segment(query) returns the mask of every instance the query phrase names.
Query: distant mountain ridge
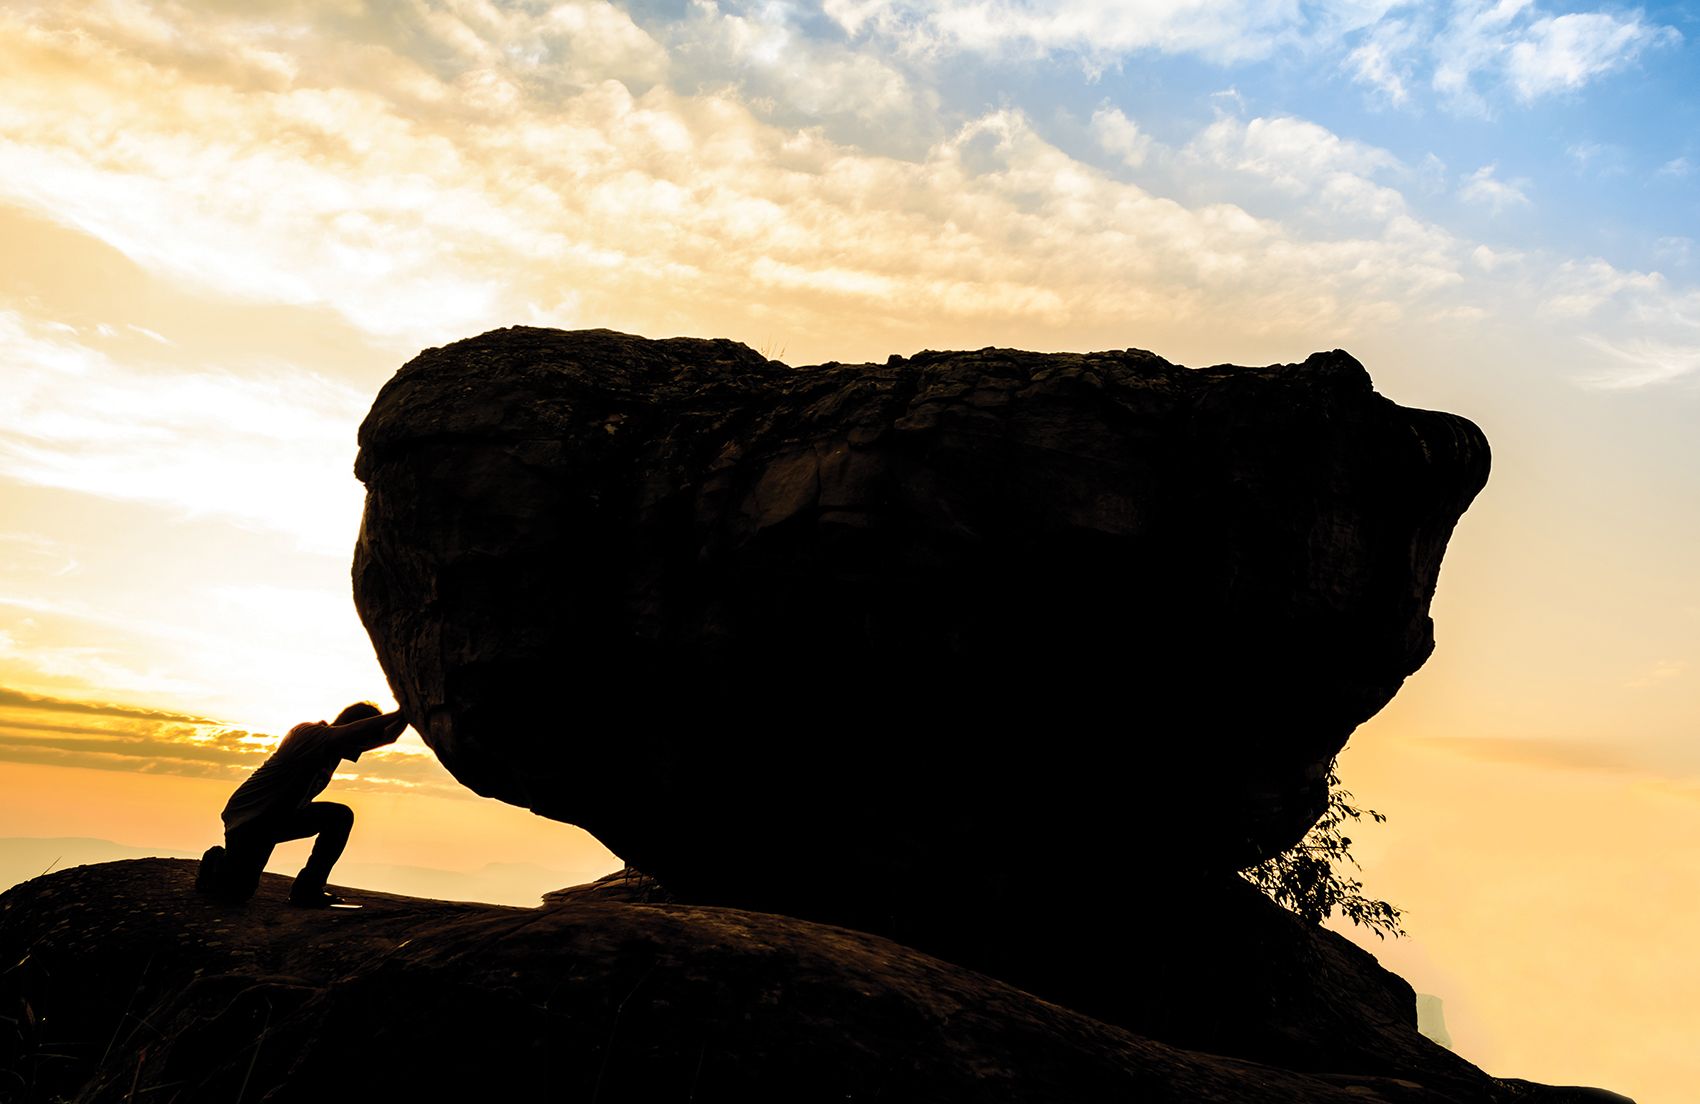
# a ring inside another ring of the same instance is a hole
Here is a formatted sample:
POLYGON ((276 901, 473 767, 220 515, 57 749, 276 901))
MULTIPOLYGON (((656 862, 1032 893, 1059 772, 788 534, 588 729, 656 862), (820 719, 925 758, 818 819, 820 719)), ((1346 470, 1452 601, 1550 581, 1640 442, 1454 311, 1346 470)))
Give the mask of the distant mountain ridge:
MULTIPOLYGON (((588 882, 609 872, 604 869, 587 870, 553 869, 530 863, 491 862, 474 871, 460 871, 411 865, 346 862, 337 866, 332 879, 340 884, 356 884, 391 893, 442 900, 529 906, 538 905, 544 893, 564 887, 588 882)), ((139 847, 91 837, 0 837, 0 892, 46 873, 97 863, 140 858, 199 858, 198 853, 160 848, 139 847)), ((290 863, 273 863, 274 872, 291 874, 290 863)))
POLYGON ((123 859, 150 857, 185 858, 193 856, 181 851, 135 847, 93 837, 0 837, 0 891, 45 874, 78 866, 123 859))

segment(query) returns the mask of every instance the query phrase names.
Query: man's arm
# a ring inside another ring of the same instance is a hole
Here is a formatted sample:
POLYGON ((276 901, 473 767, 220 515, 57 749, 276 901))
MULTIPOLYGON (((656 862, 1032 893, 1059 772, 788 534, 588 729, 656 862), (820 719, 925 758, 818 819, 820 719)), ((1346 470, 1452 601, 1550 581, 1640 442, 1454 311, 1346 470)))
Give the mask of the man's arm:
POLYGON ((399 711, 363 719, 339 726, 330 726, 328 730, 335 745, 342 754, 357 754, 381 746, 393 743, 405 729, 408 723, 399 711))

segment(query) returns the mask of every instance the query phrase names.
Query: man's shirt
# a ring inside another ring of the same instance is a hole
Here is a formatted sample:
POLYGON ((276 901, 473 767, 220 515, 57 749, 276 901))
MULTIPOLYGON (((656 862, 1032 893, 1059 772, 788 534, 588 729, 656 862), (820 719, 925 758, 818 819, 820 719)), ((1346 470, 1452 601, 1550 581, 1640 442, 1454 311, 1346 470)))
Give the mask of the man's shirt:
POLYGON ((322 721, 299 724, 291 729, 272 754, 234 793, 223 810, 222 817, 227 831, 245 826, 271 815, 288 814, 308 803, 328 786, 341 759, 355 761, 368 747, 355 744, 342 737, 329 725, 322 721))

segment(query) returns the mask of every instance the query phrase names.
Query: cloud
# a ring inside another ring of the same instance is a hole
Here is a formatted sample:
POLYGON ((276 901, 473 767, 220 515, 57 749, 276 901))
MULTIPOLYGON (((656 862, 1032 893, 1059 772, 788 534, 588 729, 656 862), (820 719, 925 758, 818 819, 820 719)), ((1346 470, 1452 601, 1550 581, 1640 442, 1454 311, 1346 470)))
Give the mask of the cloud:
MULTIPOLYGON (((165 705, 185 716, 222 718, 245 727, 283 729, 307 717, 325 716, 346 703, 380 694, 384 679, 348 596, 346 560, 299 555, 281 560, 266 558, 275 542, 263 534, 232 532, 228 521, 210 519, 185 526, 147 524, 148 536, 139 546, 96 557, 90 568, 101 588, 84 579, 34 587, 28 578, 0 581, 0 680, 19 691, 43 697, 165 705), (177 540, 159 560, 138 560, 137 554, 151 551, 155 530, 173 531, 177 540), (248 582, 268 575, 304 580, 300 586, 248 582)), ((136 510, 113 513, 79 507, 108 523, 135 516, 136 510)))
MULTIPOLYGON (((194 742, 106 735, 40 735, 0 721, 0 761, 149 774, 160 774, 219 779, 238 784, 263 762, 270 748, 262 745, 239 746, 228 741, 194 742)), ((391 792, 400 789, 446 797, 470 798, 475 796, 454 780, 432 757, 365 754, 358 767, 350 766, 336 774, 337 786, 359 791, 391 792)))
POLYGON ((1279 55, 1331 58, 1354 80, 1394 106, 1410 106, 1423 79, 1452 107, 1484 114, 1490 109, 1487 94, 1507 93, 1520 104, 1577 88, 1632 65, 1646 50, 1682 41, 1677 29, 1649 22, 1641 12, 1586 11, 1549 15, 1531 0, 1468 0, 1426 7, 1379 0, 1269 4, 1240 0, 1208 5, 1182 0, 827 0, 822 9, 852 38, 879 38, 908 56, 968 53, 1022 58, 1062 55, 1080 59, 1093 74, 1141 53, 1199 56, 1222 66, 1279 55))
POLYGON ((1667 384, 1693 377, 1700 372, 1700 344, 1681 345, 1655 339, 1637 338, 1613 340, 1589 334, 1584 341, 1607 357, 1607 361, 1597 373, 1581 377, 1585 386, 1602 390, 1627 390, 1667 384))
POLYGON ((1490 273, 1500 269, 1509 262, 1514 262, 1519 259, 1516 254, 1505 251, 1496 250, 1486 245, 1480 245, 1471 250, 1471 259, 1476 266, 1484 272, 1490 273))
POLYGON ((1425 153, 1423 159, 1415 169, 1415 177, 1421 190, 1429 195, 1438 195, 1447 190, 1449 176, 1445 161, 1431 151, 1425 153))
POLYGON ((1671 235, 1656 239, 1654 246, 1654 255, 1679 268, 1688 264, 1692 256, 1695 243, 1693 238, 1682 235, 1671 235))
POLYGON ((1687 157, 1678 157, 1665 162, 1658 171, 1657 175, 1678 178, 1685 178, 1693 173, 1694 167, 1687 157))
POLYGON ((1446 25, 1438 34, 1439 44, 1434 50, 1437 58, 1432 79, 1432 86, 1456 104, 1478 105, 1480 101, 1470 83, 1476 71, 1491 67, 1504 54, 1518 18, 1530 8, 1530 0, 1498 0, 1491 4, 1475 0, 1453 4, 1446 25))
MULTIPOLYGON (((171 774, 239 781, 259 765, 276 746, 278 737, 232 727, 209 719, 165 710, 71 700, 0 689, 0 760, 134 772, 171 774), (80 718, 79 723, 63 723, 57 718, 80 718)), ((366 753, 357 763, 344 764, 337 777, 354 788, 371 790, 416 789, 448 796, 469 796, 425 748, 411 742, 366 753)))
POLYGON ((36 533, 0 533, 0 548, 4 548, 11 568, 22 573, 41 573, 53 579, 72 574, 78 569, 79 564, 71 548, 64 543, 38 534, 36 533))
POLYGON ((1529 206, 1531 202, 1523 189, 1528 186, 1526 181, 1506 181, 1496 178, 1497 164, 1491 163, 1481 167, 1467 177, 1458 192, 1459 198, 1468 203, 1489 208, 1496 215, 1508 208, 1529 206))
POLYGON ((1257 176, 1293 192, 1313 191, 1342 174, 1366 179, 1380 171, 1403 169, 1399 160, 1386 150, 1343 138, 1316 123, 1289 116, 1251 118, 1249 122, 1225 115, 1204 129, 1186 148, 1197 160, 1257 176))
POLYGON ((104 703, 95 703, 29 694, 6 688, 0 688, 0 708, 7 708, 56 713, 70 713, 123 718, 153 722, 171 722, 196 725, 219 724, 214 720, 176 712, 104 703))
POLYGON ((911 52, 964 51, 1032 56, 1061 51, 1104 61, 1142 50, 1194 54, 1222 63, 1265 56, 1304 33, 1309 26, 1326 24, 1330 30, 1373 18, 1374 11, 1387 5, 1373 5, 1367 15, 1354 3, 1312 5, 1312 12, 1243 0, 1204 6, 1188 0, 1057 0, 1049 3, 1015 0, 826 0, 822 8, 849 34, 885 36, 911 52))
POLYGON ((1260 175, 1288 187, 1304 188, 1338 172, 1363 176, 1401 167, 1398 159, 1385 150, 1344 138, 1315 123, 1287 115, 1242 121, 1225 116, 1206 128, 1191 145, 1216 163, 1260 175))
POLYGON ((1403 106, 1411 100, 1410 84, 1415 66, 1414 56, 1417 37, 1409 23, 1393 20, 1375 27, 1366 40, 1347 55, 1344 63, 1355 81, 1377 89, 1393 106, 1403 106))
POLYGON ((116 3, 97 12, 66 12, 4 27, 11 57, 0 81, 9 109, 0 131, 0 196, 106 241, 140 264, 208 294, 263 302, 329 306, 371 334, 452 337, 493 324, 505 312, 496 256, 546 257, 563 243, 534 231, 534 201, 520 202, 534 181, 506 179, 499 165, 486 173, 473 152, 444 137, 444 123, 464 130, 502 126, 523 105, 583 91, 592 64, 602 80, 625 72, 632 36, 648 39, 608 4, 557 5, 545 16, 522 18, 489 5, 466 5, 459 14, 420 6, 401 36, 446 73, 373 42, 348 43, 321 27, 312 37, 265 19, 207 19, 179 9, 116 3), (228 64, 203 65, 200 45, 231 44, 228 64), (256 41, 276 48, 259 53, 288 63, 255 72, 256 41), (327 59, 348 66, 325 73, 327 59))
POLYGON ((349 472, 355 447, 354 433, 368 401, 354 390, 305 371, 277 365, 235 371, 216 366, 117 360, 69 326, 31 318, 0 303, 0 357, 7 365, 8 402, 0 412, 0 475, 27 483, 201 511, 213 511, 282 532, 305 546, 343 553, 349 521, 359 513, 360 490, 349 472))
POLYGON ((1607 151, 1606 147, 1598 143, 1592 142, 1578 142, 1566 146, 1565 154, 1581 168, 1585 169, 1589 164, 1607 151))
POLYGON ((160 736, 90 730, 81 735, 61 734, 43 735, 0 719, 0 759, 22 762, 39 762, 70 766, 106 764, 109 768, 210 777, 240 778, 263 762, 270 749, 256 744, 247 746, 215 737, 203 740, 164 738, 160 736))
POLYGON ((1595 258, 1584 261, 1565 261, 1552 268, 1539 292, 1538 313, 1554 322, 1586 319, 1590 328, 1578 334, 1579 345, 1598 354, 1590 370, 1577 374, 1576 383, 1594 390, 1629 390, 1694 382, 1700 373, 1700 289, 1672 286, 1661 273, 1619 269, 1603 260, 1595 258))
POLYGON ((812 33, 807 21, 818 18, 811 9, 785 4, 744 4, 691 0, 681 20, 652 22, 651 30, 667 51, 672 85, 682 91, 731 85, 761 118, 783 125, 821 125, 835 140, 852 141, 860 148, 903 155, 919 153, 950 129, 935 89, 904 72, 915 61, 861 48, 840 38, 812 33))
MULTIPOLYGON (((783 329, 794 349, 842 332, 841 311, 871 312, 889 326, 928 328, 941 319, 1058 326, 1186 324, 1203 301, 1294 330, 1349 326, 1362 291, 1373 301, 1431 288, 1457 265, 1431 233, 1410 223, 1314 241, 1307 230, 1253 217, 1233 203, 1187 206, 1094 171, 1044 140, 1019 110, 990 111, 949 128, 913 157, 890 157, 831 140, 817 128, 777 126, 728 88, 682 94, 662 84, 639 91, 617 80, 535 87, 497 67, 513 89, 498 105, 455 100, 464 73, 373 61, 374 70, 409 75, 330 90, 275 76, 258 91, 230 76, 146 65, 97 36, 45 37, 14 25, 27 62, 0 93, 15 90, 0 159, 0 193, 116 245, 160 275, 233 294, 329 306, 380 339, 408 333, 423 341, 501 321, 720 329, 730 310, 764 312, 763 330, 783 329), (48 67, 63 75, 53 92, 27 78, 48 67), (641 314, 663 284, 668 291, 665 313, 641 314)), ((1254 173, 1303 156, 1344 171, 1380 157, 1297 119, 1250 124, 1235 155, 1254 173)), ((13 455, 19 477, 140 494, 169 483, 112 461, 110 446, 99 464, 69 448, 13 455)), ((100 362, 90 344, 15 317, 11 334, 31 355, 122 382, 121 366, 100 362)), ((241 409, 290 384, 230 373, 218 381, 241 409)), ((1392 212, 1394 196, 1342 179, 1327 202, 1392 212)), ((1097 130, 1131 157, 1144 150, 1135 121, 1102 115, 1097 130)), ((497 54, 434 25, 427 30, 467 64, 496 63, 497 54)), ((197 463, 184 485, 217 483, 233 465, 197 463)), ((328 432, 343 398, 323 393, 313 434, 328 432)), ((196 493, 235 508, 236 496, 212 485, 196 493)), ((164 418, 161 401, 137 396, 140 411, 164 418)), ((511 42, 473 19, 461 29, 511 42)), ((243 454, 249 468, 264 459, 259 447, 243 454)))
POLYGON ((75 700, 0 689, 0 760, 94 766, 118 769, 121 762, 129 769, 215 776, 250 769, 262 759, 273 741, 228 728, 213 720, 173 711, 75 700))
POLYGON ((1596 77, 1630 65, 1647 47, 1680 42, 1682 36, 1672 27, 1655 27, 1645 22, 1638 11, 1623 18, 1603 11, 1571 13, 1537 20, 1527 28, 1520 40, 1509 43, 1506 67, 1510 82, 1520 99, 1528 103, 1544 95, 1580 88, 1596 77))
POLYGON ((1627 293, 1651 294, 1661 292, 1665 287, 1664 277, 1658 272, 1624 271, 1601 259, 1594 258, 1584 261, 1563 261, 1552 270, 1539 309, 1548 317, 1581 318, 1591 315, 1608 302, 1627 293))
POLYGON ((1119 109, 1105 101, 1091 116, 1089 129, 1101 148, 1130 167, 1137 168, 1144 162, 1152 146, 1152 139, 1119 109))
POLYGON ((1452 5, 1446 19, 1425 38, 1424 48, 1433 59, 1432 86, 1452 109, 1481 114, 1491 113, 1486 93, 1507 89, 1517 103, 1527 105, 1543 97, 1580 88, 1598 78, 1630 66, 1647 48, 1680 43, 1682 35, 1673 28, 1648 23, 1639 11, 1620 15, 1605 11, 1577 12, 1548 17, 1530 0, 1467 0, 1452 5))
MULTIPOLYGON (((0 595, 0 609, 23 610, 50 614, 46 627, 34 616, 14 624, 10 630, 0 632, 0 668, 7 678, 39 686, 68 687, 74 692, 164 697, 185 701, 199 700, 208 693, 208 687, 198 679, 203 672, 188 666, 169 671, 159 660, 156 649, 138 651, 132 641, 115 642, 111 630, 94 637, 86 633, 68 640, 62 637, 47 643, 38 638, 56 628, 52 605, 0 595)), ((145 631, 157 638, 175 635, 151 625, 145 631)), ((134 632, 132 626, 119 626, 118 633, 134 632)), ((90 624, 101 624, 101 619, 91 619, 90 624)))
MULTIPOLYGON (((858 317, 853 339, 869 344, 948 329, 1209 328, 1205 314, 1244 317, 1261 333, 1349 332, 1411 310, 1453 311, 1461 303, 1436 298, 1466 280, 1470 244, 1414 216, 1393 181, 1424 176, 1383 151, 1294 116, 1220 117, 1173 154, 1121 107, 1103 103, 1085 125, 1101 149, 1153 176, 1190 166, 1209 170, 1161 195, 1070 156, 1013 106, 929 122, 924 143, 899 157, 828 133, 840 98, 927 114, 924 64, 899 58, 875 73, 777 8, 696 3, 680 22, 726 44, 722 68, 670 55, 665 19, 651 33, 594 4, 574 5, 570 35, 533 9, 525 18, 471 4, 399 10, 387 38, 313 7, 211 20, 205 41, 249 44, 220 60, 194 42, 201 25, 179 8, 116 5, 88 15, 68 9, 51 29, 0 16, 19 64, 0 74, 0 197, 114 245, 163 280, 215 294, 333 309, 384 350, 517 321, 669 332, 748 326, 753 339, 780 332, 793 352, 878 356, 889 348, 843 349, 846 311, 858 317), (764 101, 818 59, 838 74, 801 98, 800 114, 764 101), (719 71, 735 81, 683 88, 681 78, 719 71), (333 88, 330 74, 352 64, 354 78, 333 88)), ((88 332, 68 332, 14 304, 5 333, 38 380, 57 379, 33 405, 58 438, 42 442, 13 426, 9 471, 40 483, 141 496, 181 485, 218 510, 240 510, 235 477, 279 490, 292 518, 327 496, 287 491, 261 424, 251 444, 180 417, 194 372, 240 413, 283 402, 308 407, 299 424, 325 450, 364 404, 290 366, 207 365, 143 338, 168 394, 152 400, 140 389, 142 353, 117 361, 88 332), (134 396, 138 425, 69 399, 76 376, 113 381, 111 407, 134 396), (141 443, 168 436, 176 442, 150 461, 141 443)), ((1232 12, 1163 2, 1128 10, 990 3, 829 4, 827 14, 870 55, 906 29, 938 43, 1098 41, 1112 49, 1241 50, 1232 12)), ((1301 9, 1246 7, 1251 23, 1343 41, 1381 28, 1388 4, 1337 4, 1301 9)), ((1489 164, 1462 183, 1461 198, 1501 211, 1529 204, 1524 181, 1499 179, 1489 164)), ((1529 25, 1533 8, 1484 9, 1482 33, 1529 25)), ((352 486, 328 465, 300 487, 352 486)))
POLYGON ((1247 121, 1225 114, 1199 132, 1180 153, 1184 163, 1195 173, 1201 169, 1218 177, 1229 173, 1254 186, 1249 194, 1271 190, 1289 201, 1269 204, 1270 213, 1296 213, 1308 232, 1339 235, 1348 225, 1361 231, 1411 217, 1403 193, 1374 179, 1379 175, 1410 176, 1404 165, 1387 150, 1343 138, 1317 123, 1289 116, 1259 117, 1247 121))

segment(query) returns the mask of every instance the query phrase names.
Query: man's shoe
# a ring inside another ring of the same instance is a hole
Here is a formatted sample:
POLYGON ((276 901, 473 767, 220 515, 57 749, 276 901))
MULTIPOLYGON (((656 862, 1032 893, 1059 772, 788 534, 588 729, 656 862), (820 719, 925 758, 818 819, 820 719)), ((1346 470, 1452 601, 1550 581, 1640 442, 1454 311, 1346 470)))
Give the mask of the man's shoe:
POLYGON ((344 898, 328 891, 319 891, 307 893, 298 893, 292 890, 289 899, 289 903, 292 907, 323 909, 348 904, 344 898))
POLYGON ((225 847, 214 845, 205 852, 198 868, 195 888, 198 893, 209 895, 220 895, 225 891, 223 873, 225 853, 225 847))

